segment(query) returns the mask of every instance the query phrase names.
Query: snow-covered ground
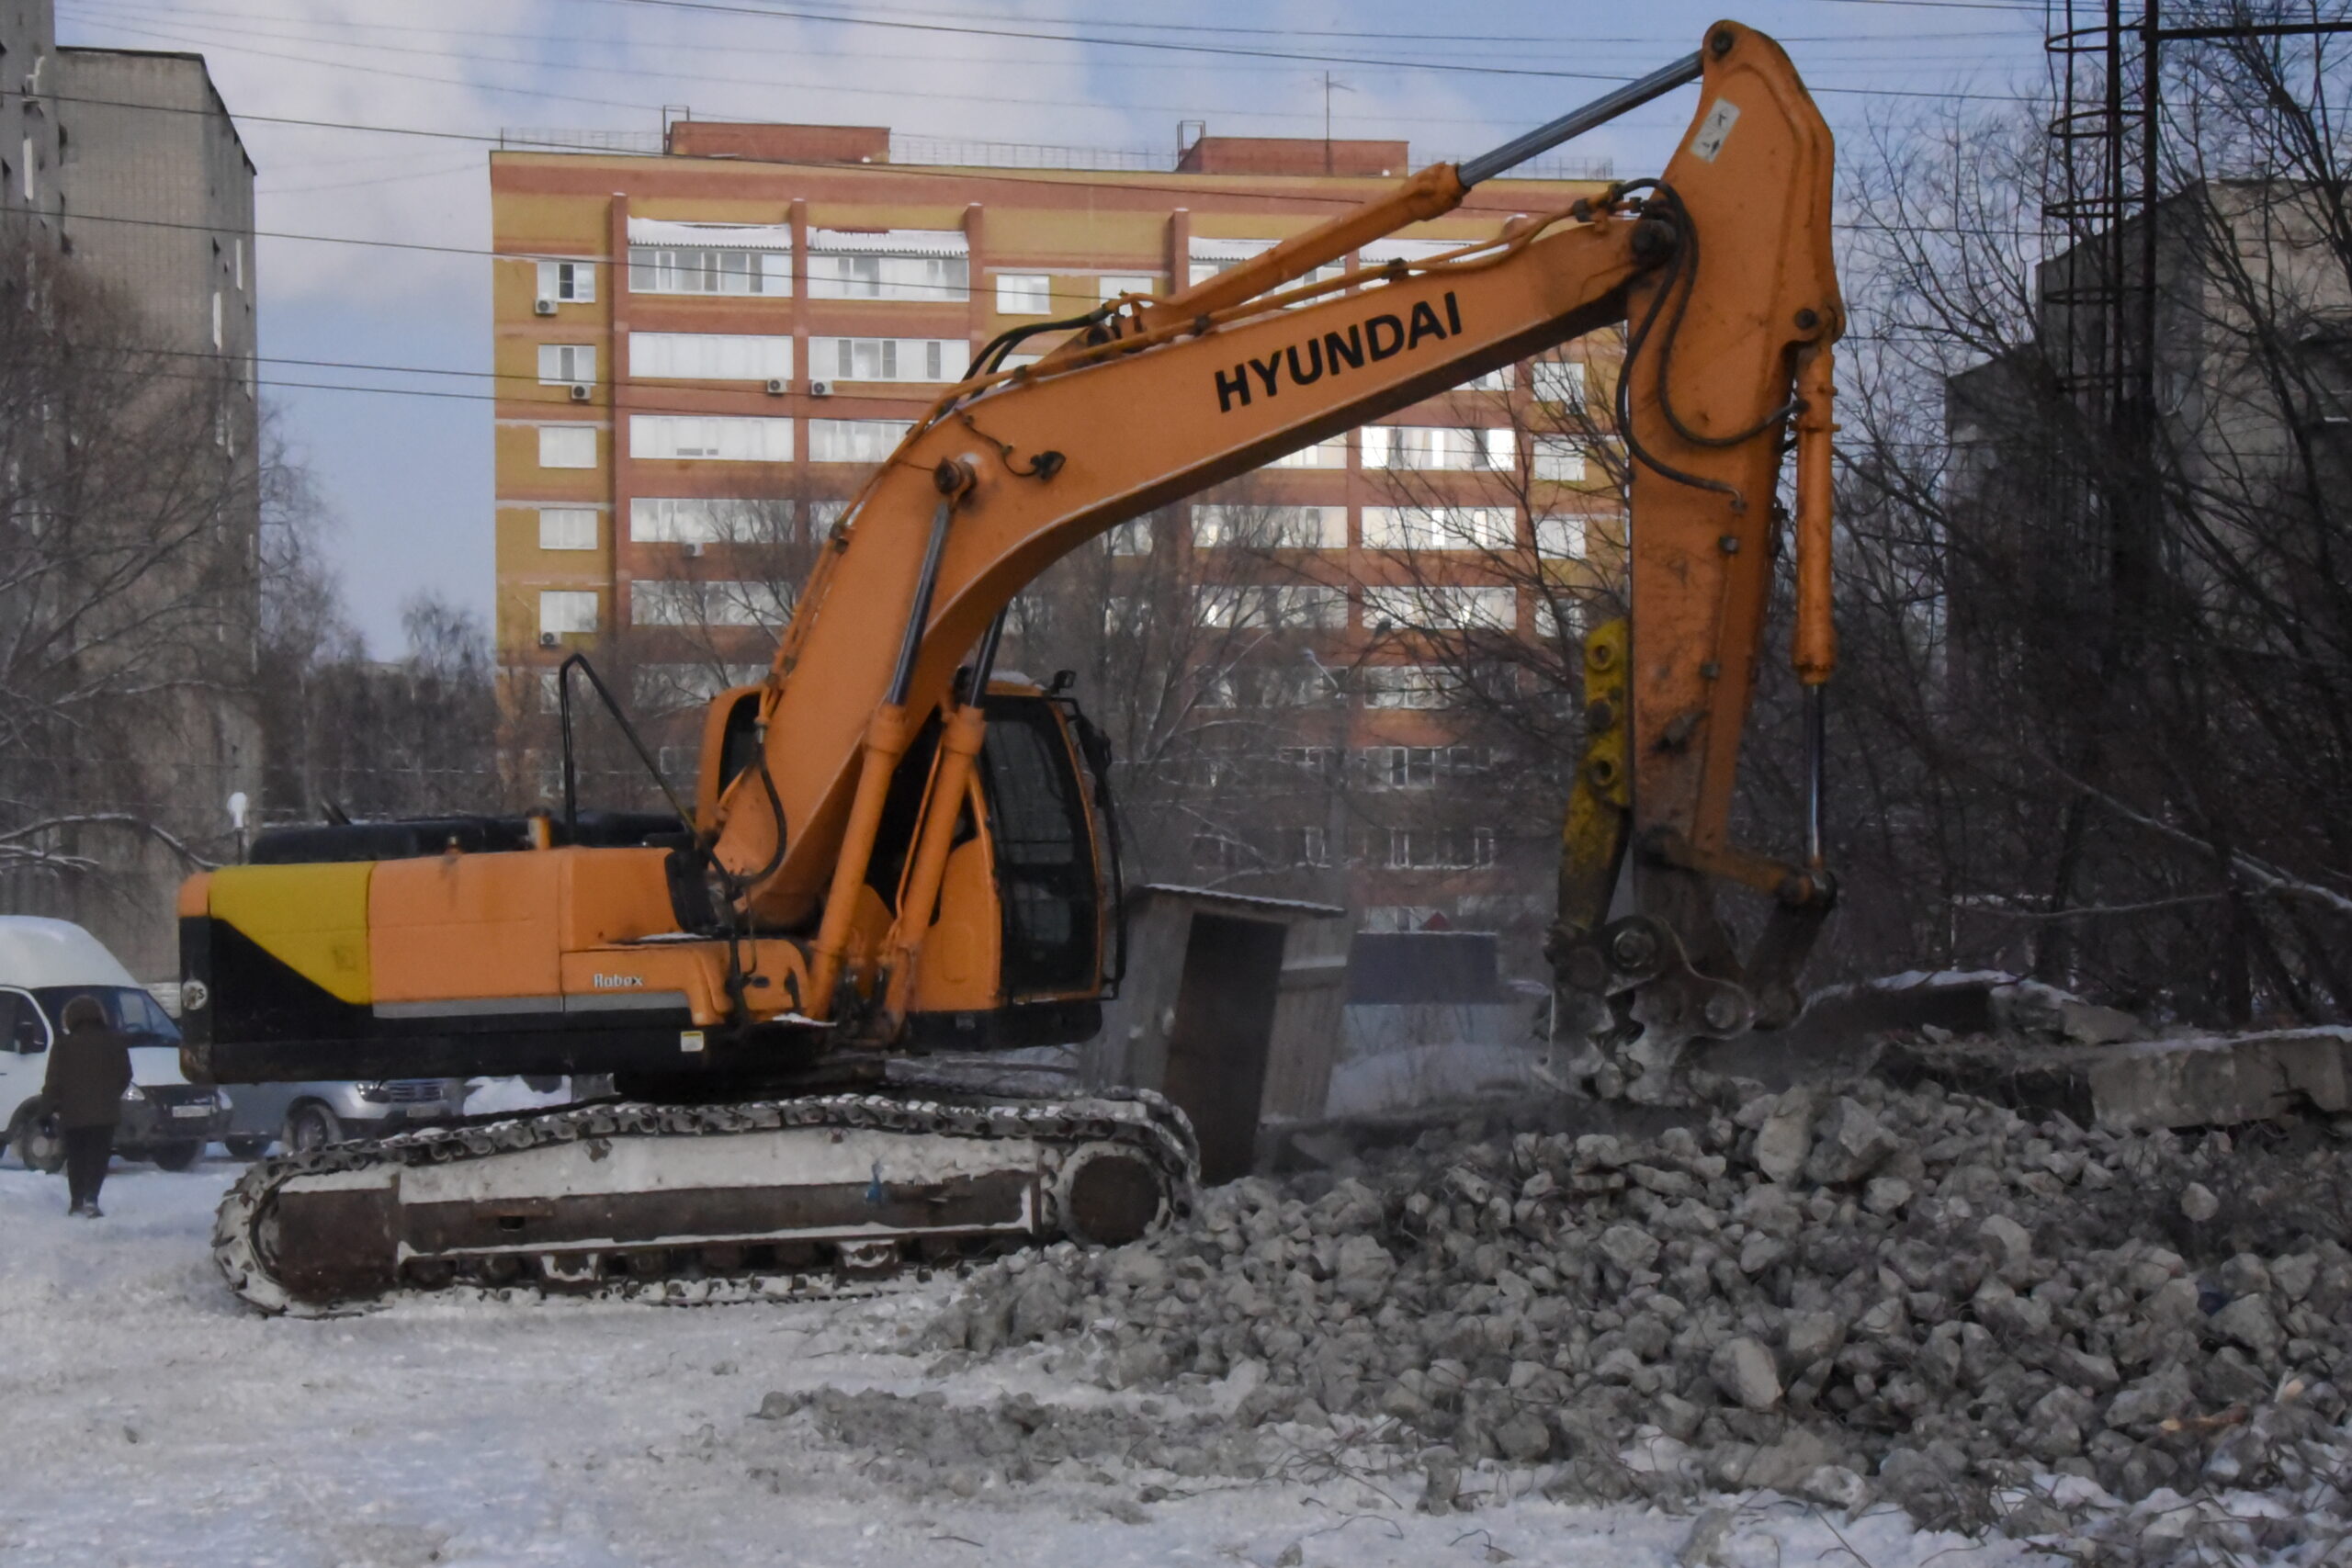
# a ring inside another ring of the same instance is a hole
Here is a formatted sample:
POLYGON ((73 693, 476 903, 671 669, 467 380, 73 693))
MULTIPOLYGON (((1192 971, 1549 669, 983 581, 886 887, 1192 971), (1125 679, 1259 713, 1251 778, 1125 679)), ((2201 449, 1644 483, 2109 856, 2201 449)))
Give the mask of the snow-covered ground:
MULTIPOLYGON (((826 1446, 810 1427, 755 1416, 770 1391, 876 1389, 985 1405, 1010 1393, 1148 1415, 1159 1407, 1056 1375, 1035 1356, 986 1362, 942 1377, 914 1342, 938 1297, 928 1289, 837 1303, 687 1309, 619 1303, 412 1303, 362 1317, 320 1322, 262 1319, 230 1298, 207 1251, 212 1206, 239 1167, 210 1159, 183 1176, 119 1163, 105 1189, 106 1220, 68 1221, 61 1179, 0 1169, 0 1564, 390 1568, 652 1564, 1571 1564, 1580 1568, 1667 1568, 1691 1532, 1691 1520, 1633 1507, 1587 1510, 1530 1498, 1435 1517, 1414 1511, 1411 1477, 1332 1475, 1283 1483, 1195 1480, 1129 1468, 1115 1453, 1057 1466, 1029 1484, 925 1485, 920 1458, 874 1472, 870 1454, 826 1446)), ((1715 1560, 1727 1568, 1859 1562, 1875 1568, 2033 1562, 2012 1544, 1915 1533, 1891 1510, 1850 1520, 1766 1496, 1741 1506, 1715 1560)))

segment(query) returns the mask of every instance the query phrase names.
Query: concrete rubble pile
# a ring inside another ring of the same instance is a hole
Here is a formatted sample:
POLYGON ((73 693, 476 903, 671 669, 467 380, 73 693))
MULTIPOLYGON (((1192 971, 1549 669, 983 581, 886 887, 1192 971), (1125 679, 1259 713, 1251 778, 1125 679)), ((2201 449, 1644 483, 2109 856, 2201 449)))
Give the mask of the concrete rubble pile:
POLYGON ((1441 1510, 1499 1490, 1695 1505, 1711 1493, 1770 1489, 1825 1509, 1900 1505, 1923 1524, 2054 1539, 2085 1562, 2191 1561, 2260 1549, 2297 1562, 2352 1549, 2352 1435, 2343 1427, 2352 1377, 2352 1253, 2337 1244, 2352 1168, 2341 1134, 2318 1124, 2252 1136, 2109 1134, 1942 1091, 1859 1081, 1722 1101, 1650 1139, 1463 1125, 1304 1178, 1246 1180, 1209 1192, 1193 1222, 1136 1247, 1012 1258, 979 1273, 932 1326, 932 1342, 969 1359, 1042 1341, 1055 1363, 1192 1407, 1155 1429, 1181 1470, 1239 1472, 1316 1435, 1416 1474, 1423 1506, 1441 1510))

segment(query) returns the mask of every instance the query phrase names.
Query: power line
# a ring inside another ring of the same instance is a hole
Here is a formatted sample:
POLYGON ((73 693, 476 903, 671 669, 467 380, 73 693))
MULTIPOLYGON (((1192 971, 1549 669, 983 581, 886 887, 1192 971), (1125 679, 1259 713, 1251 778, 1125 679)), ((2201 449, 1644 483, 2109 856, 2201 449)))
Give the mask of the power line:
MULTIPOLYGON (((1061 108, 1119 116, 1144 110, 1186 114, 1205 113, 1262 118, 1313 120, 1318 117, 1309 112, 1228 105, 1106 103, 1004 95, 950 93, 927 88, 922 95, 925 99, 1061 108)), ((859 87, 831 82, 789 82, 735 76, 712 77, 707 73, 663 71, 651 73, 679 79, 774 89, 780 88, 903 100, 906 95, 900 89, 859 87)), ((334 49, 357 49, 528 67, 537 62, 527 60, 487 56, 320 37, 310 41, 334 49)), ((1487 126, 1498 123, 1492 117, 1474 118, 1419 115, 1363 115, 1338 117, 1361 123, 1399 125, 1471 124, 1487 126)), ((805 59, 810 51, 729 49, 726 46, 658 42, 650 44, 628 43, 629 48, 695 53, 784 53, 805 59)), ((600 66, 573 62, 564 70, 640 78, 649 73, 640 66, 600 66)), ((204 39, 119 22, 126 30, 179 42, 203 42, 204 39)), ((473 33, 471 37, 541 42, 578 42, 542 35, 473 33)), ((390 24, 337 23, 332 25, 366 29, 421 33, 441 31, 390 24)), ((334 69, 371 69, 350 62, 309 61, 334 69)), ((232 43, 219 46, 232 52, 269 53, 232 43)), ((216 12, 209 15, 254 17, 256 13, 216 12)), ((1975 38, 2005 35, 1979 33, 1944 36, 1975 38)), ((1623 39, 1601 41, 1645 44, 1653 40, 1623 39)), ((255 36, 251 29, 228 29, 242 36, 255 36)), ((129 14, 144 17, 154 13, 135 9, 129 14)), ((279 53, 275 58, 310 59, 279 53)), ((1914 43, 1915 38, 1887 42, 1914 43)), ((870 58, 854 52, 847 58, 870 58)), ((1867 41, 1857 34, 1850 41, 1867 41)))
MULTIPOLYGON (((839 21, 842 25, 985 37, 1274 60, 1316 64, 1347 64, 1378 70, 1497 75, 1538 80, 1564 80, 1618 83, 1625 79, 1611 72, 1479 64, 1438 61, 1409 61, 1112 39, 937 23, 890 22, 870 18, 840 18, 722 3, 718 0, 582 0, 587 3, 649 6, 780 20, 839 21)), ((480 91, 612 106, 613 100, 364 65, 241 45, 222 44, 225 51, 392 78, 465 87, 480 91)), ((2016 95, 1980 94, 1953 89, 1906 89, 1820 85, 1809 86, 1814 94, 1905 98, 1931 96, 1962 101, 2030 102, 2016 95)), ((125 30, 184 43, 203 41, 150 28, 125 27, 125 30)), ((624 103, 620 107, 651 110, 659 106, 624 103)))

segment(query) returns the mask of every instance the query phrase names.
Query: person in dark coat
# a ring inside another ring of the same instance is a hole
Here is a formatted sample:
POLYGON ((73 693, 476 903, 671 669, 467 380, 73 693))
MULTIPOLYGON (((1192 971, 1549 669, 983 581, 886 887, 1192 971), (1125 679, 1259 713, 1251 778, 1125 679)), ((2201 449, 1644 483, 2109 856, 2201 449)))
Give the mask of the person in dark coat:
POLYGON ((84 995, 68 1002, 61 1017, 62 1034, 50 1052, 43 1091, 62 1129, 70 1200, 69 1215, 102 1217, 96 1200, 109 1163, 123 1094, 132 1079, 128 1037, 108 1026, 105 1011, 96 998, 84 995))

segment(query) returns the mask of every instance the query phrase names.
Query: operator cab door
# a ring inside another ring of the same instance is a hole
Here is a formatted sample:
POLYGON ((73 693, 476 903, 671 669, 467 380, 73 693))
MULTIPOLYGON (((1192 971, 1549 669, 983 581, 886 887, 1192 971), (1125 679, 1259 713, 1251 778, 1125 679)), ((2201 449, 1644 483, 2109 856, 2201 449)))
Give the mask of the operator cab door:
POLYGON ((1102 984, 1102 885, 1096 863, 1094 826, 1074 750, 1057 705, 1045 696, 992 694, 986 701, 987 728, 980 769, 993 851, 1001 923, 1001 988, 1004 1001, 1098 994, 1102 984))

